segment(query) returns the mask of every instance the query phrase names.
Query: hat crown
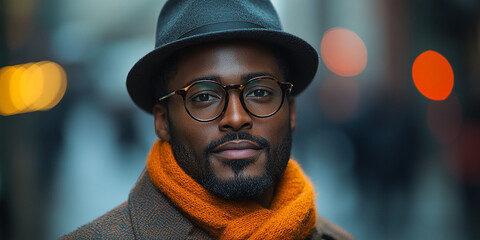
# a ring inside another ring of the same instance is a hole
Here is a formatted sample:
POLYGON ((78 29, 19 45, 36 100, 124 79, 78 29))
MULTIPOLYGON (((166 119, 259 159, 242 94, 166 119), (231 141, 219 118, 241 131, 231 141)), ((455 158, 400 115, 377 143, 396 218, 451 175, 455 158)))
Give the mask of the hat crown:
MULTIPOLYGON (((196 34, 188 34, 202 27, 223 23, 244 23, 249 25, 272 30, 281 30, 281 25, 277 14, 273 6, 269 0, 168 0, 159 15, 157 25, 155 49, 169 43, 196 34)), ((221 31, 228 31, 228 25, 223 25, 221 31)), ((238 29, 242 25, 232 24, 232 28, 238 29)), ((214 32, 214 28, 205 31, 214 32)))

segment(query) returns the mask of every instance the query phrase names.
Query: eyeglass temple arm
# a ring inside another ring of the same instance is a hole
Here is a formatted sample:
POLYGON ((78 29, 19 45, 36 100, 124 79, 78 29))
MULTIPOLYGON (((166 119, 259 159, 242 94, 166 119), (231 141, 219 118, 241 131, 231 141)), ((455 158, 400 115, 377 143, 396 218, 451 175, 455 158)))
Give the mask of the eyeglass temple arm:
POLYGON ((173 91, 168 94, 164 96, 159 98, 158 101, 161 101, 167 98, 176 94, 176 91, 173 91))
POLYGON ((292 90, 293 86, 293 85, 292 83, 284 82, 286 83, 281 83, 284 88, 286 88, 288 94, 290 94, 292 90))

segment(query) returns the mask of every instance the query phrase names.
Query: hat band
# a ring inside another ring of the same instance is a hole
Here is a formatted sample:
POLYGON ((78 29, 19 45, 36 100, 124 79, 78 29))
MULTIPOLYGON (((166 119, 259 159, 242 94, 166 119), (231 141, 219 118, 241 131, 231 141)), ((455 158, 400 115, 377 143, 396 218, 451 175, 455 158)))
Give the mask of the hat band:
POLYGON ((260 28, 266 28, 264 27, 253 23, 241 21, 230 21, 228 22, 223 22, 210 24, 199 27, 192 30, 184 34, 177 39, 180 39, 188 37, 195 35, 207 33, 223 31, 230 30, 239 29, 260 28))

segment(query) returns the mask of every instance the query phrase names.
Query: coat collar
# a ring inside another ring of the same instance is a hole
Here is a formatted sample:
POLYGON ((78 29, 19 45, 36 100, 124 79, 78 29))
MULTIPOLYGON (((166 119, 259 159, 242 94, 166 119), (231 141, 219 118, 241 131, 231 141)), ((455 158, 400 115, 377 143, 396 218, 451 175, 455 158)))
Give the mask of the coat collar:
POLYGON ((141 176, 131 192, 129 198, 129 208, 131 215, 132 227, 136 239, 188 239, 195 236, 195 239, 201 238, 208 239, 208 235, 195 226, 178 211, 174 206, 153 184, 150 179, 148 172, 144 170, 141 176))

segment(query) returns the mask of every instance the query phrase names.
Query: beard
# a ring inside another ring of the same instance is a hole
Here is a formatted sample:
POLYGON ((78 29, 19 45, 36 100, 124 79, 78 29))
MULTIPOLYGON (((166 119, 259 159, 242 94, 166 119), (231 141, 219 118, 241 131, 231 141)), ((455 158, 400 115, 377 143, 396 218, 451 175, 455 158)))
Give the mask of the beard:
POLYGON ((219 139, 208 144, 204 149, 202 158, 197 157, 193 150, 180 142, 176 136, 176 132, 171 128, 170 137, 170 142, 174 156, 180 167, 198 183, 211 193, 219 197, 226 199, 243 199, 254 200, 259 196, 268 190, 284 171, 289 160, 292 140, 292 135, 289 130, 283 137, 279 145, 272 147, 269 141, 261 137, 256 137, 250 134, 243 132, 231 132, 219 139), (210 159, 211 150, 224 143, 236 139, 248 140, 256 143, 265 150, 267 158, 263 175, 256 177, 245 177, 242 173, 245 167, 255 161, 255 159, 250 159, 229 161, 223 163, 230 166, 234 173, 234 178, 229 180, 224 180, 220 179, 215 175, 211 165, 210 159))

